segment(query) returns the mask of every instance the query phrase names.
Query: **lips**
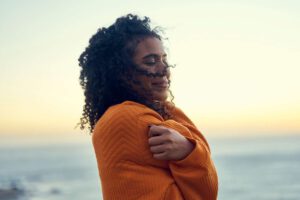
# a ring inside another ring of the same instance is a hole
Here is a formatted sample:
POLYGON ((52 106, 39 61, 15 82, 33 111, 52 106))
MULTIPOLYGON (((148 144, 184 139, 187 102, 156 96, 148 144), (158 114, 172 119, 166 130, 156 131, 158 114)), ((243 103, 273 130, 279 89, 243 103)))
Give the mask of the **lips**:
POLYGON ((169 84, 168 85, 168 81, 162 80, 164 81, 153 82, 152 84, 154 87, 163 88, 163 89, 168 88, 169 84))

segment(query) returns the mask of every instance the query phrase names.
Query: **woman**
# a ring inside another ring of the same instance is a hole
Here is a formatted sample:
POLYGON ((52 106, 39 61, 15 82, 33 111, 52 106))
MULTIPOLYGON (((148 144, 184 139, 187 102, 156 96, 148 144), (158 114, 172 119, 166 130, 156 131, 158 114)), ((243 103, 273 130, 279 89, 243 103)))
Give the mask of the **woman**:
POLYGON ((146 16, 143 20, 137 16, 131 14, 118 18, 115 23, 107 28, 102 28, 89 40, 89 45, 79 58, 79 62, 81 67, 80 82, 85 94, 85 103, 81 125, 82 130, 87 124, 93 134, 92 139, 96 155, 104 200, 127 200, 131 199, 152 200, 162 199, 167 200, 208 200, 217 199, 218 184, 216 171, 210 155, 209 145, 204 137, 188 117, 170 101, 167 100, 169 96, 173 97, 169 89, 170 85, 170 66, 167 62, 167 56, 162 43, 162 39, 157 30, 150 29, 150 20, 146 16))

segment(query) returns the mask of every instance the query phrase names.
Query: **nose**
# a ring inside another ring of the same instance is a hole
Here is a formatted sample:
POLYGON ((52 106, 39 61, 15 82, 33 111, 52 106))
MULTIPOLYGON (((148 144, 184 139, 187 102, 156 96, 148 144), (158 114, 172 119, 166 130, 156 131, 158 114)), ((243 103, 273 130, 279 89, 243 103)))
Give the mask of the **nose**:
POLYGON ((162 77, 166 76, 169 77, 170 72, 168 68, 169 68, 166 64, 162 63, 164 64, 160 64, 156 65, 156 67, 154 71, 154 73, 152 73, 152 76, 155 77, 162 77))
POLYGON ((161 74, 161 76, 163 76, 167 74, 165 73, 169 73, 169 67, 168 65, 164 60, 160 59, 160 63, 159 61, 156 67, 156 74, 161 74))

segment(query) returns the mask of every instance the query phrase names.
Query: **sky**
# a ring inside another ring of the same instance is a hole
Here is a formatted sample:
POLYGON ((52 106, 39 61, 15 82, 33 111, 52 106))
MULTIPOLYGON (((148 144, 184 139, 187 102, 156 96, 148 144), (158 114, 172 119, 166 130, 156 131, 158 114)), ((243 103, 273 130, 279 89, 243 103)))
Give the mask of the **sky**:
POLYGON ((168 52, 169 62, 177 65, 172 71, 172 82, 171 89, 175 96, 174 102, 194 121, 200 131, 206 135, 227 136, 225 135, 300 134, 300 128, 300 2, 295 0, 254 0, 250 1, 240 0, 206 1, 196 0, 178 1, 174 0, 158 1, 133 0, 123 1, 88 1, 29 0, 25 1, 9 0, 0 0, 0 70, 0 135, 58 135, 89 132, 74 128, 79 121, 84 103, 83 91, 79 84, 79 68, 77 59, 88 44, 89 38, 101 27, 106 27, 114 23, 115 19, 129 13, 150 17, 153 26, 162 26, 165 30, 165 35, 168 39, 165 43, 168 52))

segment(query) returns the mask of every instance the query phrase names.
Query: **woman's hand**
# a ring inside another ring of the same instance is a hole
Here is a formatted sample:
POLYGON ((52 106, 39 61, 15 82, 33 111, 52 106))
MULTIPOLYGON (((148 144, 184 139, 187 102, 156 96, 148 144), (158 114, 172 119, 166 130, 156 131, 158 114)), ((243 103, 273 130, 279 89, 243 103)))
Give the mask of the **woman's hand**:
POLYGON ((153 154, 153 157, 159 160, 181 160, 183 159, 193 150, 195 145, 178 132, 176 130, 162 126, 151 125, 148 132, 149 140, 150 150, 153 154))

